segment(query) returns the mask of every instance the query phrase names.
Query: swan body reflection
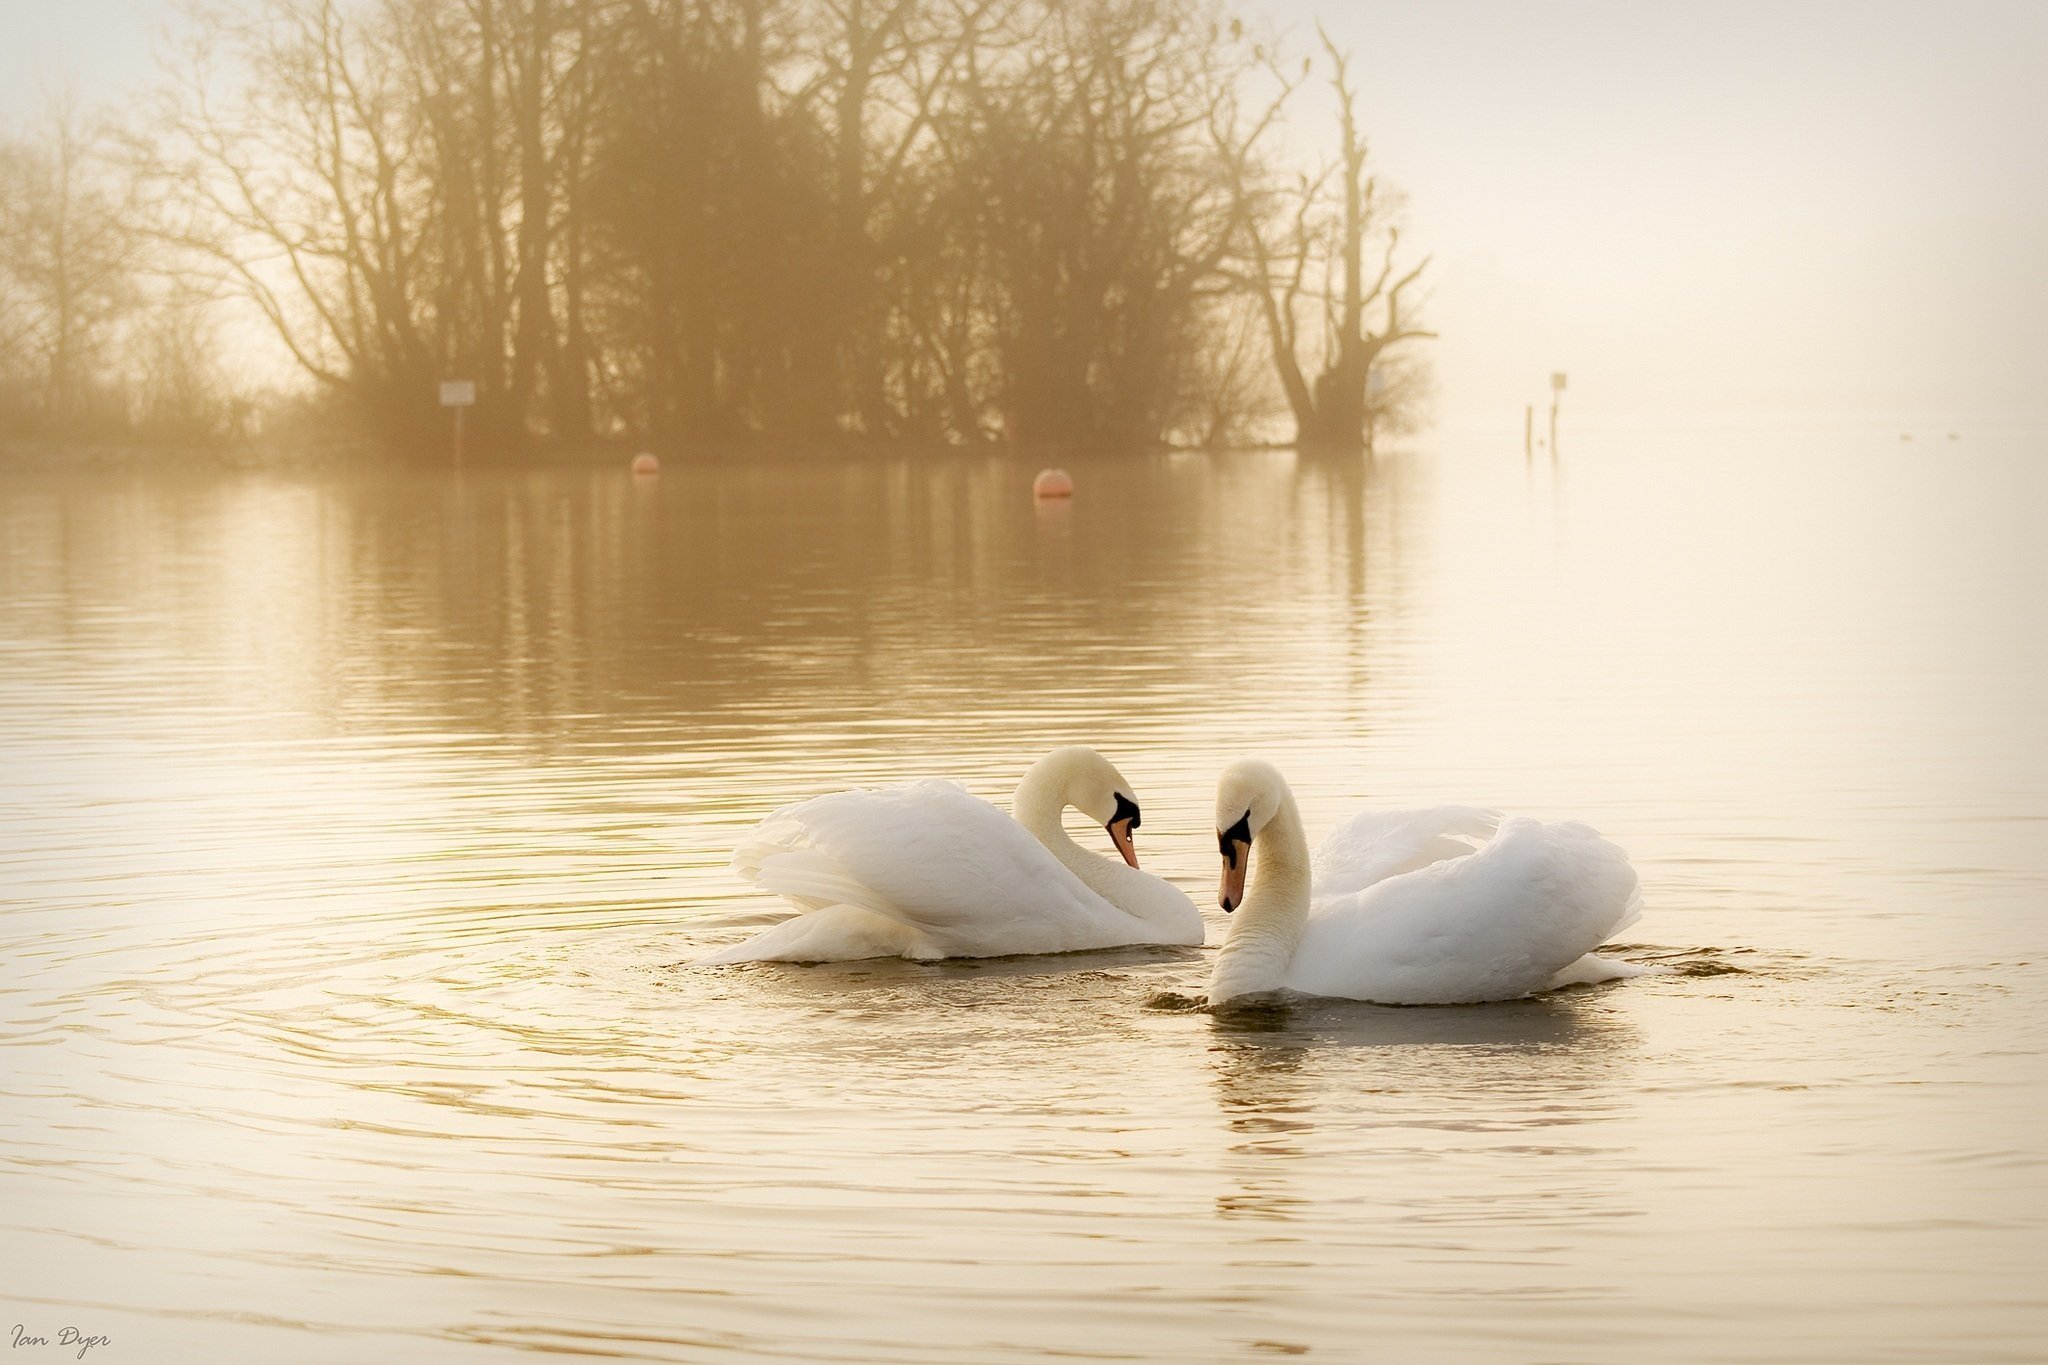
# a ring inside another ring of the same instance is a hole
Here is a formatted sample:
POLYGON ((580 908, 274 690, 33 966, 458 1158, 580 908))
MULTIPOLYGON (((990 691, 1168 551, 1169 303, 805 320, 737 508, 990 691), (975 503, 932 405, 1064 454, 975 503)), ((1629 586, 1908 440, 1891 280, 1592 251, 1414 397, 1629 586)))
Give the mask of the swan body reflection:
POLYGON ((1218 782, 1217 829, 1224 865, 1220 903, 1236 915, 1210 979, 1210 1008, 1242 1007, 1287 993, 1398 1004, 1455 1004, 1513 999, 1556 987, 1636 974, 1629 964, 1599 958, 1591 952, 1642 912, 1636 875, 1623 851, 1582 824, 1540 822, 1463 807, 1361 813, 1329 835, 1311 857, 1293 795, 1278 770, 1261 761, 1233 763, 1218 782))
POLYGON ((1187 896, 1163 880, 1139 870, 1132 836, 1141 816, 1129 782, 1095 750, 1075 745, 1053 751, 1026 772, 1012 801, 1012 818, 949 781, 925 780, 879 790, 848 791, 807 801, 774 813, 738 846, 733 866, 757 887, 777 893, 804 913, 702 960, 709 964, 755 961, 837 961, 876 957, 927 959, 1056 953, 1146 944, 1199 945, 1205 935, 1200 914, 1187 896), (1062 827, 1062 812, 1071 805, 1105 826, 1124 859, 1119 863, 1080 847, 1062 827))

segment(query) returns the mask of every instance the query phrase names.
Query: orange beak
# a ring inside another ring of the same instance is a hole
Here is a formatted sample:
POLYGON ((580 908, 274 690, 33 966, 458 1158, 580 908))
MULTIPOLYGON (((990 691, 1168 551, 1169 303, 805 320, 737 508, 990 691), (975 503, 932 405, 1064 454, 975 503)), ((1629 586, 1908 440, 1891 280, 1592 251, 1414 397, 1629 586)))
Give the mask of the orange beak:
POLYGON ((1128 865, 1133 868, 1139 868, 1139 862, 1135 852, 1131 819, 1110 821, 1105 827, 1118 851, 1128 865))
POLYGON ((1226 843, 1219 896, 1219 905, 1226 913, 1233 911, 1243 902, 1245 881, 1248 867, 1249 844, 1229 839, 1226 843))

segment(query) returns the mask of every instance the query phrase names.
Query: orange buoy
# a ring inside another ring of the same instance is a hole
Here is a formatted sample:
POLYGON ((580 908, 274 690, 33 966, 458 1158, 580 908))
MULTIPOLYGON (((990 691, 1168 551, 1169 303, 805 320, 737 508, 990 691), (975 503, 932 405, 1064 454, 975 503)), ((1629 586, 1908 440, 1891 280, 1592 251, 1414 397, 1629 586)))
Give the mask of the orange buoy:
POLYGON ((631 466, 632 473, 636 475, 649 475, 658 474, 660 467, 660 462, 654 454, 646 452, 642 452, 633 459, 631 466))
POLYGON ((1033 480, 1032 491, 1036 498, 1070 498, 1074 492, 1073 480, 1065 470, 1057 468, 1047 468, 1040 471, 1033 480))

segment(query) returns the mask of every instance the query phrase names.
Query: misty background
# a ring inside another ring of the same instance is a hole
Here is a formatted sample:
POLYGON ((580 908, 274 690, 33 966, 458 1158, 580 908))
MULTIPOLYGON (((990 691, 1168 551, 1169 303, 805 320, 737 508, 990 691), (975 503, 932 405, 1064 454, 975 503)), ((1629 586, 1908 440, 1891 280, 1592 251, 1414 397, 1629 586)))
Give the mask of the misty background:
MULTIPOLYGON (((1569 371, 1571 420, 1844 421, 1936 429, 2033 422, 2048 342, 2048 88, 2036 76, 2048 39, 2048 11, 2026 3, 1643 7, 1607 3, 1320 6, 1295 0, 1250 0, 1223 13, 1245 26, 1243 43, 1291 75, 1303 58, 1317 63, 1258 149, 1277 178, 1328 166, 1339 150, 1336 112, 1317 24, 1349 59, 1359 125, 1404 235, 1403 269, 1428 259, 1410 310, 1436 336, 1411 347, 1414 420, 1511 429, 1553 369, 1569 371)), ((0 56, 0 131, 32 140, 54 106, 141 123, 200 24, 182 8, 143 0, 84 0, 64 6, 9 6, 0 56)), ((241 388, 288 391, 304 377, 266 327, 241 315, 211 337, 241 388)), ((1087 435, 1129 440, 1153 436, 1287 439, 1285 407, 1267 374, 1264 417, 1201 433, 1190 418, 1146 416, 1087 435)), ((1273 91, 1254 80, 1243 94, 1248 118, 1273 91)), ((1160 381, 1206 391, 1209 376, 1160 381)))

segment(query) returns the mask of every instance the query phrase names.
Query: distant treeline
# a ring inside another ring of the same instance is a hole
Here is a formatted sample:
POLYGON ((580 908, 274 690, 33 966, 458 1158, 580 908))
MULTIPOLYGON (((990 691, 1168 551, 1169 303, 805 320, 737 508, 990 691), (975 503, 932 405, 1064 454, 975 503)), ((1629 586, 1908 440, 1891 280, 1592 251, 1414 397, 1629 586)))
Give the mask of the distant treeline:
POLYGON ((1373 431, 1412 420, 1421 372, 1394 343, 1420 336, 1409 295, 1423 267, 1397 262, 1391 207, 1367 171, 1350 64, 1326 40, 1317 59, 1290 58, 1202 0, 255 0, 205 12, 170 81, 112 121, 63 107, 0 145, 0 430, 98 436, 235 437, 264 417, 218 353, 256 319, 314 382, 312 403, 397 443, 422 448, 447 429, 437 382, 474 379, 478 452, 630 439, 684 450, 1008 440, 1047 450, 1231 442, 1270 432, 1334 450, 1368 447, 1373 431), (1281 161, 1279 126, 1309 82, 1336 92, 1338 157, 1308 171, 1281 161))

